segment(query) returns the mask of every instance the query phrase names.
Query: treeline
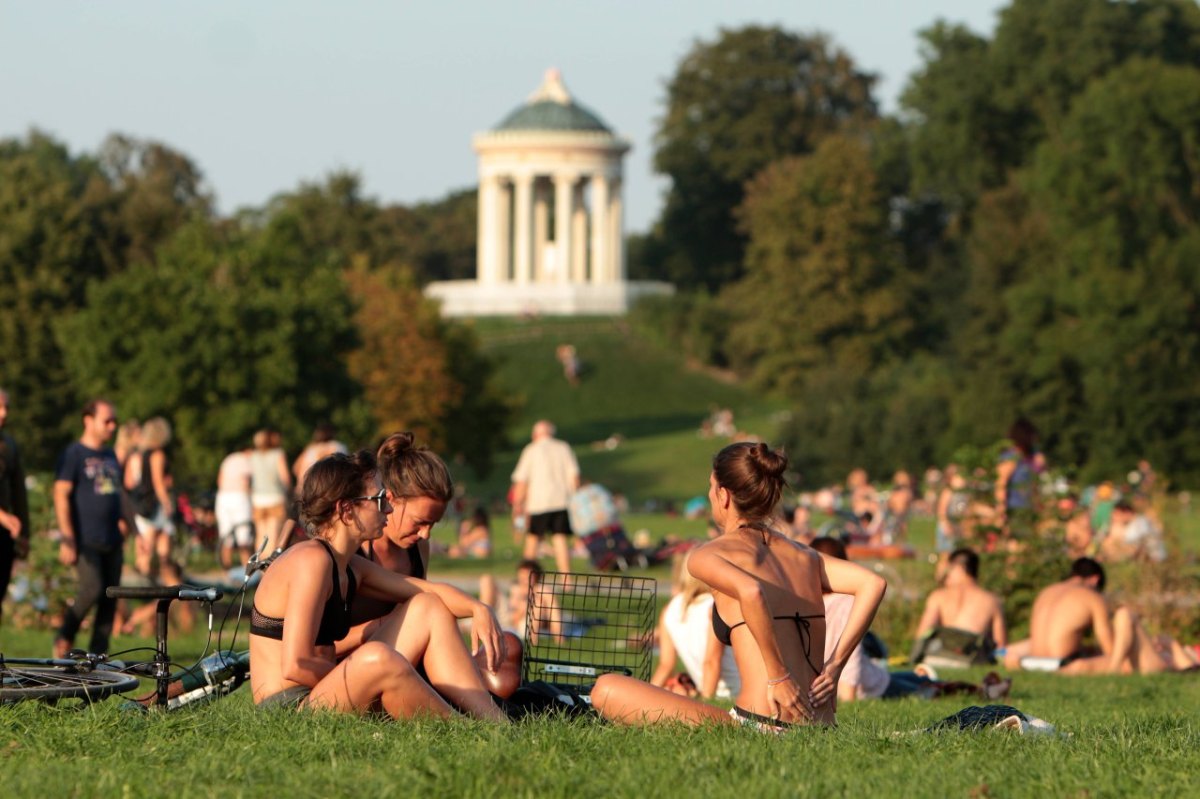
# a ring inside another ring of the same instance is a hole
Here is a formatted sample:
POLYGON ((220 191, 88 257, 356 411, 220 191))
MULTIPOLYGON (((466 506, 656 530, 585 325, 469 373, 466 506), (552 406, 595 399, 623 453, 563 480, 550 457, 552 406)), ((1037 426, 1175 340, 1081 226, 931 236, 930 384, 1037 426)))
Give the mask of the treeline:
POLYGON ((319 422, 333 421, 346 441, 364 442, 397 429, 412 429, 442 453, 486 472, 512 410, 491 379, 493 371, 469 328, 443 320, 419 290, 425 281, 474 274, 475 196, 470 190, 418 207, 385 206, 363 197, 357 177, 343 173, 277 196, 265 206, 224 218, 216 213, 199 169, 188 157, 162 144, 113 135, 94 153, 74 154, 45 134, 34 132, 21 139, 0 141, 0 383, 13 397, 10 425, 34 468, 50 468, 59 449, 80 432, 78 411, 86 396, 112 397, 123 417, 167 416, 176 427, 176 462, 186 476, 209 481, 224 453, 247 445, 254 430, 266 425, 280 430, 288 448, 299 449, 319 422))
POLYGON ((1190 0, 1016 0, 1003 10, 991 39, 942 22, 922 33, 922 66, 908 81, 897 117, 880 116, 872 94, 873 80, 826 37, 761 27, 727 30, 692 47, 670 81, 657 140, 656 167, 672 179, 662 216, 650 233, 631 242, 631 272, 673 280, 687 290, 680 301, 641 307, 639 318, 669 335, 692 355, 732 369, 791 400, 790 453, 810 481, 842 477, 852 465, 867 465, 873 472, 947 462, 960 446, 990 444, 1021 414, 1036 422, 1050 461, 1087 477, 1122 474, 1144 456, 1177 482, 1200 479, 1200 307, 1200 7, 1190 0))

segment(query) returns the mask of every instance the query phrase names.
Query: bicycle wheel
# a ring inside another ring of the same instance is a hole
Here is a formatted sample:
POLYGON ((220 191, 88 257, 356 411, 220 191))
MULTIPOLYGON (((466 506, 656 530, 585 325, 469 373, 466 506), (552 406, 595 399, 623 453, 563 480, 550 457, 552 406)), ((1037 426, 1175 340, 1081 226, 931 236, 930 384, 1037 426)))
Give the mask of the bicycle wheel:
POLYGON ((136 688, 140 682, 136 677, 114 671, 82 671, 72 667, 52 666, 21 666, 5 665, 0 672, 0 703, 11 703, 28 700, 83 699, 89 701, 98 701, 116 693, 121 693, 136 688))

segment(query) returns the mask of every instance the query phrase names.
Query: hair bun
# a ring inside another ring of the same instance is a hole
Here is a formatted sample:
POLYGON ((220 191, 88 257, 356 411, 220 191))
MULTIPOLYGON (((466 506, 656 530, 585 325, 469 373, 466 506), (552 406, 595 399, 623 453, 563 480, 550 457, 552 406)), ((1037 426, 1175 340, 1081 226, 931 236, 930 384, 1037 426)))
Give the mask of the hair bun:
POLYGON ((412 432, 396 432, 387 437, 378 448, 378 457, 380 461, 392 460, 415 448, 415 438, 412 432))
POLYGON ((762 476, 781 481, 788 467, 788 460, 781 450, 771 450, 766 443, 759 443, 751 448, 751 455, 762 476))

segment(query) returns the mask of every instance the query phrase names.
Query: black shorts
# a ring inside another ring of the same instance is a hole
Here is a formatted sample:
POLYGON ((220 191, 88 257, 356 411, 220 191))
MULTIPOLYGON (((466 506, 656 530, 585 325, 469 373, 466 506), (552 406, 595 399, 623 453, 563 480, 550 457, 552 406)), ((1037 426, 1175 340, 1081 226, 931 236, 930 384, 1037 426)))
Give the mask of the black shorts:
POLYGON ((550 533, 572 535, 568 512, 564 510, 559 510, 530 515, 528 532, 533 535, 542 536, 550 533))

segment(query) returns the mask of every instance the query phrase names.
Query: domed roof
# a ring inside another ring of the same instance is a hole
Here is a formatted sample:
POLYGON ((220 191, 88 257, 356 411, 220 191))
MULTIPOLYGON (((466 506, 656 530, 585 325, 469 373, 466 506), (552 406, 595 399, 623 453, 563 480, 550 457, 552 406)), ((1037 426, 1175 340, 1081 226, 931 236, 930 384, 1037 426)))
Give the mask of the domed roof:
POLYGON ((530 97, 527 103, 516 109, 504 118, 494 130, 499 131, 550 131, 611 132, 601 119, 591 111, 576 103, 567 91, 557 69, 549 69, 546 74, 542 84, 530 97))

